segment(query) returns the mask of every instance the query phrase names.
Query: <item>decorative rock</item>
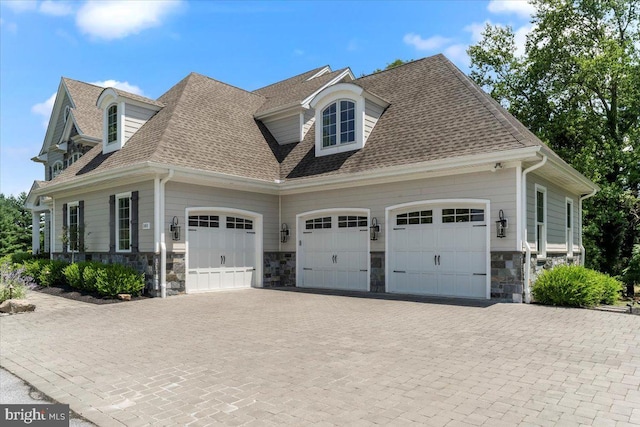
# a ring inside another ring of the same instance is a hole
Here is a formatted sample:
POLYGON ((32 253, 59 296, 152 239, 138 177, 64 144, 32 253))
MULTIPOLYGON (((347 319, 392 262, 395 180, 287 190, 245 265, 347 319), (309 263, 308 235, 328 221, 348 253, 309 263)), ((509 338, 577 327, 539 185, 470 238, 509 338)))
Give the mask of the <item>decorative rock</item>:
POLYGON ((119 294, 118 293, 117 298, 123 301, 130 301, 131 299, 131 295, 129 294, 119 294))
POLYGON ((34 311, 36 307, 35 304, 31 303, 27 300, 23 299, 9 299, 0 304, 0 312, 5 313, 13 314, 25 312, 30 312, 34 311))

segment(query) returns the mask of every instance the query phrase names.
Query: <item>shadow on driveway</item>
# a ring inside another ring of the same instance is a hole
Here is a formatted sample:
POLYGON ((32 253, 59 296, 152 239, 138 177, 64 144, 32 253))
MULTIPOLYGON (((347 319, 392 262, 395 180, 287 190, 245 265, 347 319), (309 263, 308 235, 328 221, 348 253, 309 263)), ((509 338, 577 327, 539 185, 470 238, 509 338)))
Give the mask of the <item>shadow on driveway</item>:
POLYGON ((433 304, 459 306, 469 307, 486 308, 502 302, 502 301, 478 299, 469 299, 449 297, 421 296, 413 295, 382 293, 366 292, 312 288, 284 287, 275 287, 271 288, 262 288, 268 290, 292 292, 325 295, 341 296, 370 299, 397 301, 415 302, 433 304))

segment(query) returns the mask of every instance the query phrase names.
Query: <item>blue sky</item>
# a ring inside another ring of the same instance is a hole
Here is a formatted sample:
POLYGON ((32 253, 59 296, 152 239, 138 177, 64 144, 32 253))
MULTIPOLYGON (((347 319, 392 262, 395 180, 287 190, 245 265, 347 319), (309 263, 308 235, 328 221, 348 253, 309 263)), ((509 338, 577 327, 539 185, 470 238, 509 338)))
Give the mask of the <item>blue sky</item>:
POLYGON ((465 72, 469 72, 466 48, 478 40, 485 23, 511 25, 516 31, 518 44, 522 47, 530 25, 532 7, 522 0, 390 2, 377 1, 359 2, 301 1, 267 2, 151 1, 2 1, 0 5, 0 164, 0 193, 16 195, 29 189, 34 179, 44 179, 44 166, 30 161, 40 150, 56 92, 62 76, 105 86, 114 86, 153 98, 159 97, 190 72, 194 71, 247 90, 252 90, 326 64, 334 69, 349 66, 357 77, 398 59, 416 59, 443 52, 465 72))

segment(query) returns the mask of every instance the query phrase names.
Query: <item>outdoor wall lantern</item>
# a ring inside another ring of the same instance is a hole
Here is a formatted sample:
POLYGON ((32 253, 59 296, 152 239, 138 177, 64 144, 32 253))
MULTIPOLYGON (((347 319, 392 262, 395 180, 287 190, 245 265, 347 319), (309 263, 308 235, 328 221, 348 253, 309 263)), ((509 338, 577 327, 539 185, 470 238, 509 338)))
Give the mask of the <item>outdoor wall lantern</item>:
POLYGON ((370 240, 374 241, 378 239, 378 235, 380 231, 380 226, 379 226, 377 218, 373 217, 371 221, 370 232, 370 240))
POLYGON ((180 228, 182 228, 178 225, 179 223, 177 216, 173 216, 172 222, 170 226, 170 230, 172 235, 172 240, 177 241, 181 240, 180 239, 180 228))
POLYGON ((285 223, 283 223, 281 227, 280 233, 281 241, 282 243, 286 243, 288 240, 290 234, 290 230, 288 229, 288 225, 285 223))
POLYGON ((499 219, 496 223, 497 236, 498 238, 502 238, 506 237, 506 230, 508 227, 508 222, 506 218, 505 219, 503 210, 499 210, 499 219))

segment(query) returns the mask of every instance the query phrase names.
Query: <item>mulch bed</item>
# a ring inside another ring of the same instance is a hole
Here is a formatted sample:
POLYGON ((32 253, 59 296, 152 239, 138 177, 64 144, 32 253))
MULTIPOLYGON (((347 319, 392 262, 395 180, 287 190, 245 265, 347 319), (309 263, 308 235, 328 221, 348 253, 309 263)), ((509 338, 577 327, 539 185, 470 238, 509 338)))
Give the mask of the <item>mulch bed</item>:
MULTIPOLYGON (((78 290, 67 285, 63 286, 56 286, 46 287, 38 286, 32 290, 50 295, 59 296, 65 298, 89 303, 102 305, 103 304, 110 304, 128 302, 108 297, 103 297, 96 293, 83 291, 78 290)), ((132 297, 130 301, 136 301, 151 298, 143 295, 142 296, 132 297)))

